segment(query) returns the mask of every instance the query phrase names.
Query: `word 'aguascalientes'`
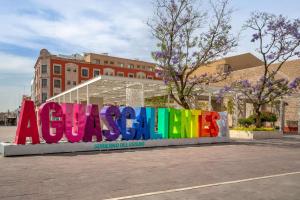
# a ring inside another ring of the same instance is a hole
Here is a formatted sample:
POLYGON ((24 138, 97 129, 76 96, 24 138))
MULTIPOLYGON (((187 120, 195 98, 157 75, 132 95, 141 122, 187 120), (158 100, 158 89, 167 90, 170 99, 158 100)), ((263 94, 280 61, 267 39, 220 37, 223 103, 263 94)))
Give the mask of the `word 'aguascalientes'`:
POLYGON ((67 103, 59 104, 55 102, 49 102, 45 103, 39 107, 38 116, 38 121, 35 113, 33 101, 24 101, 22 105, 15 141, 16 144, 25 144, 27 138, 31 138, 32 144, 36 144, 40 143, 40 135, 44 139, 46 143, 57 143, 65 136, 68 142, 74 143, 77 142, 92 142, 94 136, 97 142, 106 141, 113 141, 119 138, 123 140, 142 140, 155 139, 212 137, 223 136, 227 130, 227 112, 212 112, 196 110, 182 110, 170 108, 157 108, 157 116, 155 108, 147 107, 140 107, 136 108, 128 107, 105 106, 99 111, 98 105, 90 104, 88 105, 67 103), (101 121, 105 126, 105 130, 101 128, 101 121), (129 128, 128 119, 132 122, 129 128), (155 127, 157 122, 157 130, 155 127))

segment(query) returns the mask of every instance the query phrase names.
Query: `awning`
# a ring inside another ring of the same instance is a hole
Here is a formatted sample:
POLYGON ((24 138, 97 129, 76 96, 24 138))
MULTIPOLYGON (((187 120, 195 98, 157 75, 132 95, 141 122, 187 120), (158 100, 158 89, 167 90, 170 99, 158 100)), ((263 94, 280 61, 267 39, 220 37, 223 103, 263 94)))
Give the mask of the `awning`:
POLYGON ((82 83, 55 96, 52 97, 46 100, 48 101, 65 102, 80 102, 85 101, 89 102, 89 97, 99 97, 103 98, 103 104, 111 104, 126 105, 126 97, 128 101, 129 90, 134 91, 134 89, 139 90, 143 92, 143 98, 147 98, 157 96, 167 95, 167 88, 165 84, 160 80, 144 79, 130 78, 114 76, 99 76, 82 83))

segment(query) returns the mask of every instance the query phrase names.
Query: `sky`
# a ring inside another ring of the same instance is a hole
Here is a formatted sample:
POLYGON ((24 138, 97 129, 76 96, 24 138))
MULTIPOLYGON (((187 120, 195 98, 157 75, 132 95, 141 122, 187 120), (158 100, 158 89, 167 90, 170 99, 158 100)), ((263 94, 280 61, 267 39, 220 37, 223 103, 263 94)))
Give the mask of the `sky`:
MULTIPOLYGON (((111 55, 129 58, 137 58, 142 60, 151 61, 151 53, 155 48, 156 41, 151 35, 149 28, 146 23, 153 13, 153 7, 152 0, 0 0, 0 112, 10 110, 17 108, 20 103, 22 94, 30 94, 30 83, 33 76, 34 65, 39 54, 40 49, 45 48, 49 50, 52 54, 70 54, 87 52, 108 53, 111 55)), ((251 12, 256 11, 265 11, 276 14, 282 14, 291 18, 298 18, 300 13, 300 5, 299 0, 231 0, 231 6, 235 11, 232 16, 232 21, 233 31, 236 33, 240 32, 243 24, 248 19, 251 12)), ((251 32, 245 31, 240 33, 239 46, 232 51, 229 55, 234 55, 248 52, 255 53, 255 47, 250 42, 251 32)))

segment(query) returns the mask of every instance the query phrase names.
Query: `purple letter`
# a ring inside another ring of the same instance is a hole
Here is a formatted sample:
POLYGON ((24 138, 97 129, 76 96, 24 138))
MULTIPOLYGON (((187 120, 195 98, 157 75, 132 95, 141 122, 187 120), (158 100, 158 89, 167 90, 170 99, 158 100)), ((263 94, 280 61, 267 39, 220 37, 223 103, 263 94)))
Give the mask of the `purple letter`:
POLYGON ((120 135, 120 131, 116 123, 116 120, 119 119, 120 115, 120 111, 119 111, 118 107, 114 106, 105 106, 101 109, 101 113, 100 113, 102 121, 103 121, 106 126, 109 130, 103 130, 103 134, 108 141, 112 141, 116 140, 119 136, 120 135))

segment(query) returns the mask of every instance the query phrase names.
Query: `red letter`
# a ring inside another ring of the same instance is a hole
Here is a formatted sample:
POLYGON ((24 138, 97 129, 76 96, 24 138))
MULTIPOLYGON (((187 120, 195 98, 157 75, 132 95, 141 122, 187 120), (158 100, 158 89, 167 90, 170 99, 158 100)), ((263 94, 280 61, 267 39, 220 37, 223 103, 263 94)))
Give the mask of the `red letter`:
POLYGON ((210 137, 210 121, 208 120, 210 116, 210 112, 206 111, 203 111, 199 117, 199 137, 210 137))
POLYGON ((220 116, 218 112, 211 112, 211 120, 210 129, 210 133, 211 137, 217 137, 219 132, 219 127, 217 123, 217 120, 221 119, 220 118, 220 116))
POLYGON ((18 144, 25 144, 26 142, 26 138, 31 136, 32 140, 32 144, 36 144, 40 143, 37 125, 36 115, 34 109, 34 101, 24 100, 22 104, 22 106, 19 120, 15 139, 15 143, 18 144))
POLYGON ((211 112, 205 111, 206 112, 202 112, 202 114, 199 118, 199 128, 200 126, 199 135, 201 137, 214 137, 218 136, 219 130, 219 128, 216 122, 216 120, 220 119, 220 117, 219 113, 215 112, 211 112))

